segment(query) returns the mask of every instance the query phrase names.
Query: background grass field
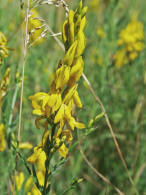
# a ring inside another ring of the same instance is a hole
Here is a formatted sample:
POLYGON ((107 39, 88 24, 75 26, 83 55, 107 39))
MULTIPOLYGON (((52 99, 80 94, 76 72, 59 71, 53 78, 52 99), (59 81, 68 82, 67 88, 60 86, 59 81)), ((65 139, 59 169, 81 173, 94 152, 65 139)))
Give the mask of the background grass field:
MULTIPOLYGON (((135 61, 118 69, 114 66, 113 56, 118 48, 117 43, 119 32, 129 23, 131 15, 137 10, 139 14, 137 19, 142 22, 144 27, 144 34, 146 31, 146 0, 87 0, 83 2, 88 6, 87 20, 87 24, 85 32, 86 38, 86 48, 83 56, 85 64, 84 72, 92 86, 104 105, 110 120, 131 176, 140 195, 146 194, 146 114, 145 110, 146 106, 145 94, 146 80, 146 72, 145 47, 135 61), (97 33, 97 28, 101 26, 105 34, 104 38, 99 37, 97 33)), ((63 57, 64 53, 52 37, 48 34, 44 42, 39 45, 33 47, 28 50, 25 72, 22 123, 21 141, 28 141, 34 145, 40 142, 42 131, 36 129, 34 122, 35 117, 32 114, 32 110, 31 103, 28 99, 29 96, 39 91, 47 92, 53 77, 54 72, 57 67, 59 60, 63 57)), ((106 177, 116 186, 127 195, 131 195, 135 194, 118 154, 110 132, 103 116, 94 125, 93 131, 86 136, 83 135, 89 130, 83 130, 79 132, 80 136, 84 136, 81 142, 83 150, 87 157, 94 167, 106 177)), ((8 40, 8 46, 11 50, 7 59, 5 59, 5 67, 2 71, 7 67, 11 67, 11 81, 7 95, 3 103, 3 120, 7 127, 11 108, 12 99, 16 85, 15 76, 17 69, 21 77, 23 49, 22 25, 23 15, 18 1, 14 0, 2 0, 0 3, 0 29, 6 36, 8 40)), ((111 195, 116 194, 114 189, 99 178, 84 161, 79 151, 78 145, 74 145, 69 154, 68 160, 63 168, 54 176, 53 187, 54 193, 58 193, 68 186, 74 178, 84 178, 84 181, 77 186, 77 188, 66 194, 95 195, 100 195, 107 194, 111 195)), ((79 92, 83 105, 83 110, 76 109, 77 117, 88 126, 89 121, 101 113, 100 108, 85 83, 82 78, 79 83, 79 92)), ((12 151, 7 149, 0 154, 0 194, 4 195, 8 194, 8 178, 13 174, 15 163, 14 156, 12 151)), ((53 6, 42 6, 37 9, 39 13, 48 23, 55 33, 60 32, 65 18, 65 13, 63 8, 57 8, 53 6)), ((18 120, 20 97, 20 87, 19 89, 13 117, 13 122, 10 129, 16 133, 18 125, 18 120)), ((70 8, 74 9, 80 0, 68 0, 67 2, 70 8)), ((24 171, 26 176, 27 173, 20 159, 18 166, 20 171, 24 171)), ((23 150, 25 157, 28 157, 31 151, 23 150)), ((77 138, 76 132, 74 132, 74 140, 72 145, 76 142, 77 138)))

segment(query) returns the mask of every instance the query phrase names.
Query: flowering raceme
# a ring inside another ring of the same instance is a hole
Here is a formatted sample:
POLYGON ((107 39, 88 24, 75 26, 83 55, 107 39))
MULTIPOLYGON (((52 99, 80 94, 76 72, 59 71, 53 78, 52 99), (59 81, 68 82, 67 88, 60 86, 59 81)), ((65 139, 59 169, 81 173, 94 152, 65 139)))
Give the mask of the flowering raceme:
POLYGON ((37 153, 41 150, 45 153, 46 157, 49 155, 47 151, 51 151, 52 155, 57 149, 61 157, 66 158, 68 151, 67 144, 73 139, 72 132, 75 128, 81 129, 86 127, 83 123, 76 121, 73 115, 73 104, 82 109, 82 104, 77 91, 78 84, 77 84, 82 74, 84 67, 84 63, 82 57, 83 52, 85 48, 85 41, 84 30, 86 23, 86 19, 85 15, 88 7, 82 7, 82 3, 80 2, 79 7, 75 11, 71 10, 69 11, 67 20, 63 24, 62 36, 65 49, 65 56, 60 62, 56 71, 55 76, 48 93, 42 92, 38 92, 28 98, 32 101, 33 113, 38 116, 36 120, 36 127, 39 128, 39 121, 42 120, 41 124, 44 129, 44 133, 42 139, 42 143, 38 145, 31 156, 27 159, 28 163, 37 164, 35 160, 36 156, 38 157, 37 153), (52 127, 51 131, 48 129, 48 125, 52 127))
POLYGON ((115 53, 114 57, 115 61, 115 65, 118 67, 120 67, 125 64, 127 64, 131 61, 133 61, 138 57, 138 53, 143 50, 144 46, 143 42, 142 42, 144 38, 143 25, 141 22, 137 21, 137 17, 136 15, 132 15, 130 23, 126 26, 126 28, 122 30, 121 31, 119 36, 118 45, 122 47, 122 49, 121 49, 115 53))
POLYGON ((8 51, 7 44, 7 40, 5 36, 1 31, 0 33, 0 65, 2 63, 2 59, 8 57, 8 51))

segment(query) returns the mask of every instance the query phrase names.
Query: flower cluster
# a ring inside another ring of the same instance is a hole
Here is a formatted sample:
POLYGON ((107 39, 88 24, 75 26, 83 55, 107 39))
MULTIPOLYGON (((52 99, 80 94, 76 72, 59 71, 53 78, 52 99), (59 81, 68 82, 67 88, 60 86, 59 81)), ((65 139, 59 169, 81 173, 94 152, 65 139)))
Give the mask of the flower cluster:
POLYGON ((87 6, 82 8, 82 2, 76 10, 77 11, 70 10, 68 14, 68 19, 64 22, 62 35, 66 53, 64 57, 60 62, 56 71, 54 80, 51 85, 50 91, 47 93, 43 92, 39 92, 30 97, 34 109, 32 113, 39 116, 36 120, 36 127, 40 128, 39 127, 39 122, 41 119, 45 120, 43 126, 45 130, 42 141, 42 146, 43 150, 47 153, 46 151, 49 146, 46 143, 53 137, 53 146, 57 148, 61 156, 65 158, 68 152, 68 148, 66 147, 65 142, 70 142, 72 139, 72 131, 76 128, 74 127, 81 129, 85 127, 83 123, 77 122, 73 116, 73 104, 80 108, 83 107, 77 91, 78 84, 77 83, 81 76, 84 68, 84 63, 82 58, 82 54, 85 48, 85 37, 83 32, 85 27, 86 21, 85 15, 87 10, 87 6), (53 126, 53 128, 50 132, 48 129, 48 125, 53 126), (57 128, 57 131, 54 130, 57 128))
POLYGON ((1 31, 0 33, 0 65, 2 63, 2 59, 8 57, 8 51, 7 44, 7 40, 5 36, 1 31))
POLYGON ((132 15, 130 23, 126 26, 126 28, 122 30, 121 31, 119 35, 118 45, 122 47, 120 50, 116 52, 114 57, 115 61, 115 65, 118 67, 120 67, 125 64, 127 64, 131 61, 133 61, 138 57, 138 53, 143 50, 144 46, 143 42, 142 42, 144 38, 143 25, 141 22, 137 21, 137 17, 136 15, 132 15))
POLYGON ((38 11, 37 13, 36 9, 32 9, 30 12, 30 14, 28 20, 27 31, 29 35, 29 43, 34 43, 34 45, 36 45, 41 43, 45 40, 41 37, 41 35, 43 31, 43 28, 41 20, 40 22, 38 11))

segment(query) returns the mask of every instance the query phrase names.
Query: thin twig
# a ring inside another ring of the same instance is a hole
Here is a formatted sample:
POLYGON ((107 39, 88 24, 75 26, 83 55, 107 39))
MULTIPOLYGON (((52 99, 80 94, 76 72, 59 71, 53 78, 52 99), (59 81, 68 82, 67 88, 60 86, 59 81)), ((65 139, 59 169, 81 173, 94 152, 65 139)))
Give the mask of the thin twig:
MULTIPOLYGON (((91 161, 90 163, 83 151, 81 146, 81 142, 79 140, 79 144, 77 145, 79 145, 79 149, 82 156, 85 161, 88 165, 93 171, 94 172, 106 183, 114 188, 118 193, 118 194, 123 195, 124 195, 124 193, 120 191, 117 187, 110 182, 110 180, 109 180, 96 169, 95 168, 91 163, 91 161)), ((78 133, 77 134, 78 136, 78 133)))
POLYGON ((135 189, 136 194, 140 194, 137 192, 137 188, 136 190, 135 185, 129 173, 126 162, 125 161, 123 155, 121 151, 117 140, 112 128, 109 118, 103 105, 100 99, 96 94, 89 81, 85 75, 83 73, 82 76, 83 78, 87 84, 89 88, 89 89, 93 95, 95 99, 98 103, 100 107, 104 114, 106 121, 107 124, 111 133, 112 137, 114 142, 119 155, 123 165, 127 173, 129 180, 135 189))
POLYGON ((28 39, 27 28, 28 24, 29 10, 29 0, 27 0, 27 4, 26 17, 26 26, 25 30, 24 45, 24 50, 23 57, 22 72, 22 78, 21 87, 20 102, 20 106, 19 119, 18 132, 17 136, 18 142, 20 142, 21 126, 22 114, 22 110, 23 96, 24 80, 25 67, 26 59, 27 47, 28 39))
MULTIPOLYGON (((23 94, 24 78, 25 66, 26 60, 27 46, 28 40, 27 27, 28 23, 29 11, 29 0, 27 0, 26 18, 26 26, 25 30, 24 43, 23 61, 22 66, 22 78, 21 87, 20 102, 20 107, 19 118, 18 129, 17 136, 18 144, 19 144, 21 137, 20 138, 21 132, 21 128, 22 112, 22 108, 23 94)), ((17 171, 18 157, 18 153, 16 153, 15 165, 14 178, 14 183, 13 188, 14 186, 13 195, 15 195, 15 191, 16 179, 17 171)))

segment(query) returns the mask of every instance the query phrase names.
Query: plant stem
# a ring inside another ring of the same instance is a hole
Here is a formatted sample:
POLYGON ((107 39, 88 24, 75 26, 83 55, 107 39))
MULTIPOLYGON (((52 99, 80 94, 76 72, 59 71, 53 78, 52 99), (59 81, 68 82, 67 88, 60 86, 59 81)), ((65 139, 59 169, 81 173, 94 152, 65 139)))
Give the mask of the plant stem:
POLYGON ((46 171, 45 174, 45 178, 43 190, 42 195, 47 195, 50 190, 50 185, 47 186, 47 184, 48 178, 50 174, 48 173, 49 171, 50 162, 52 157, 51 149, 53 148, 53 137, 55 132, 56 124, 53 124, 51 134, 51 142, 48 138, 47 143, 47 145, 49 145, 47 153, 47 158, 45 164, 46 171))

